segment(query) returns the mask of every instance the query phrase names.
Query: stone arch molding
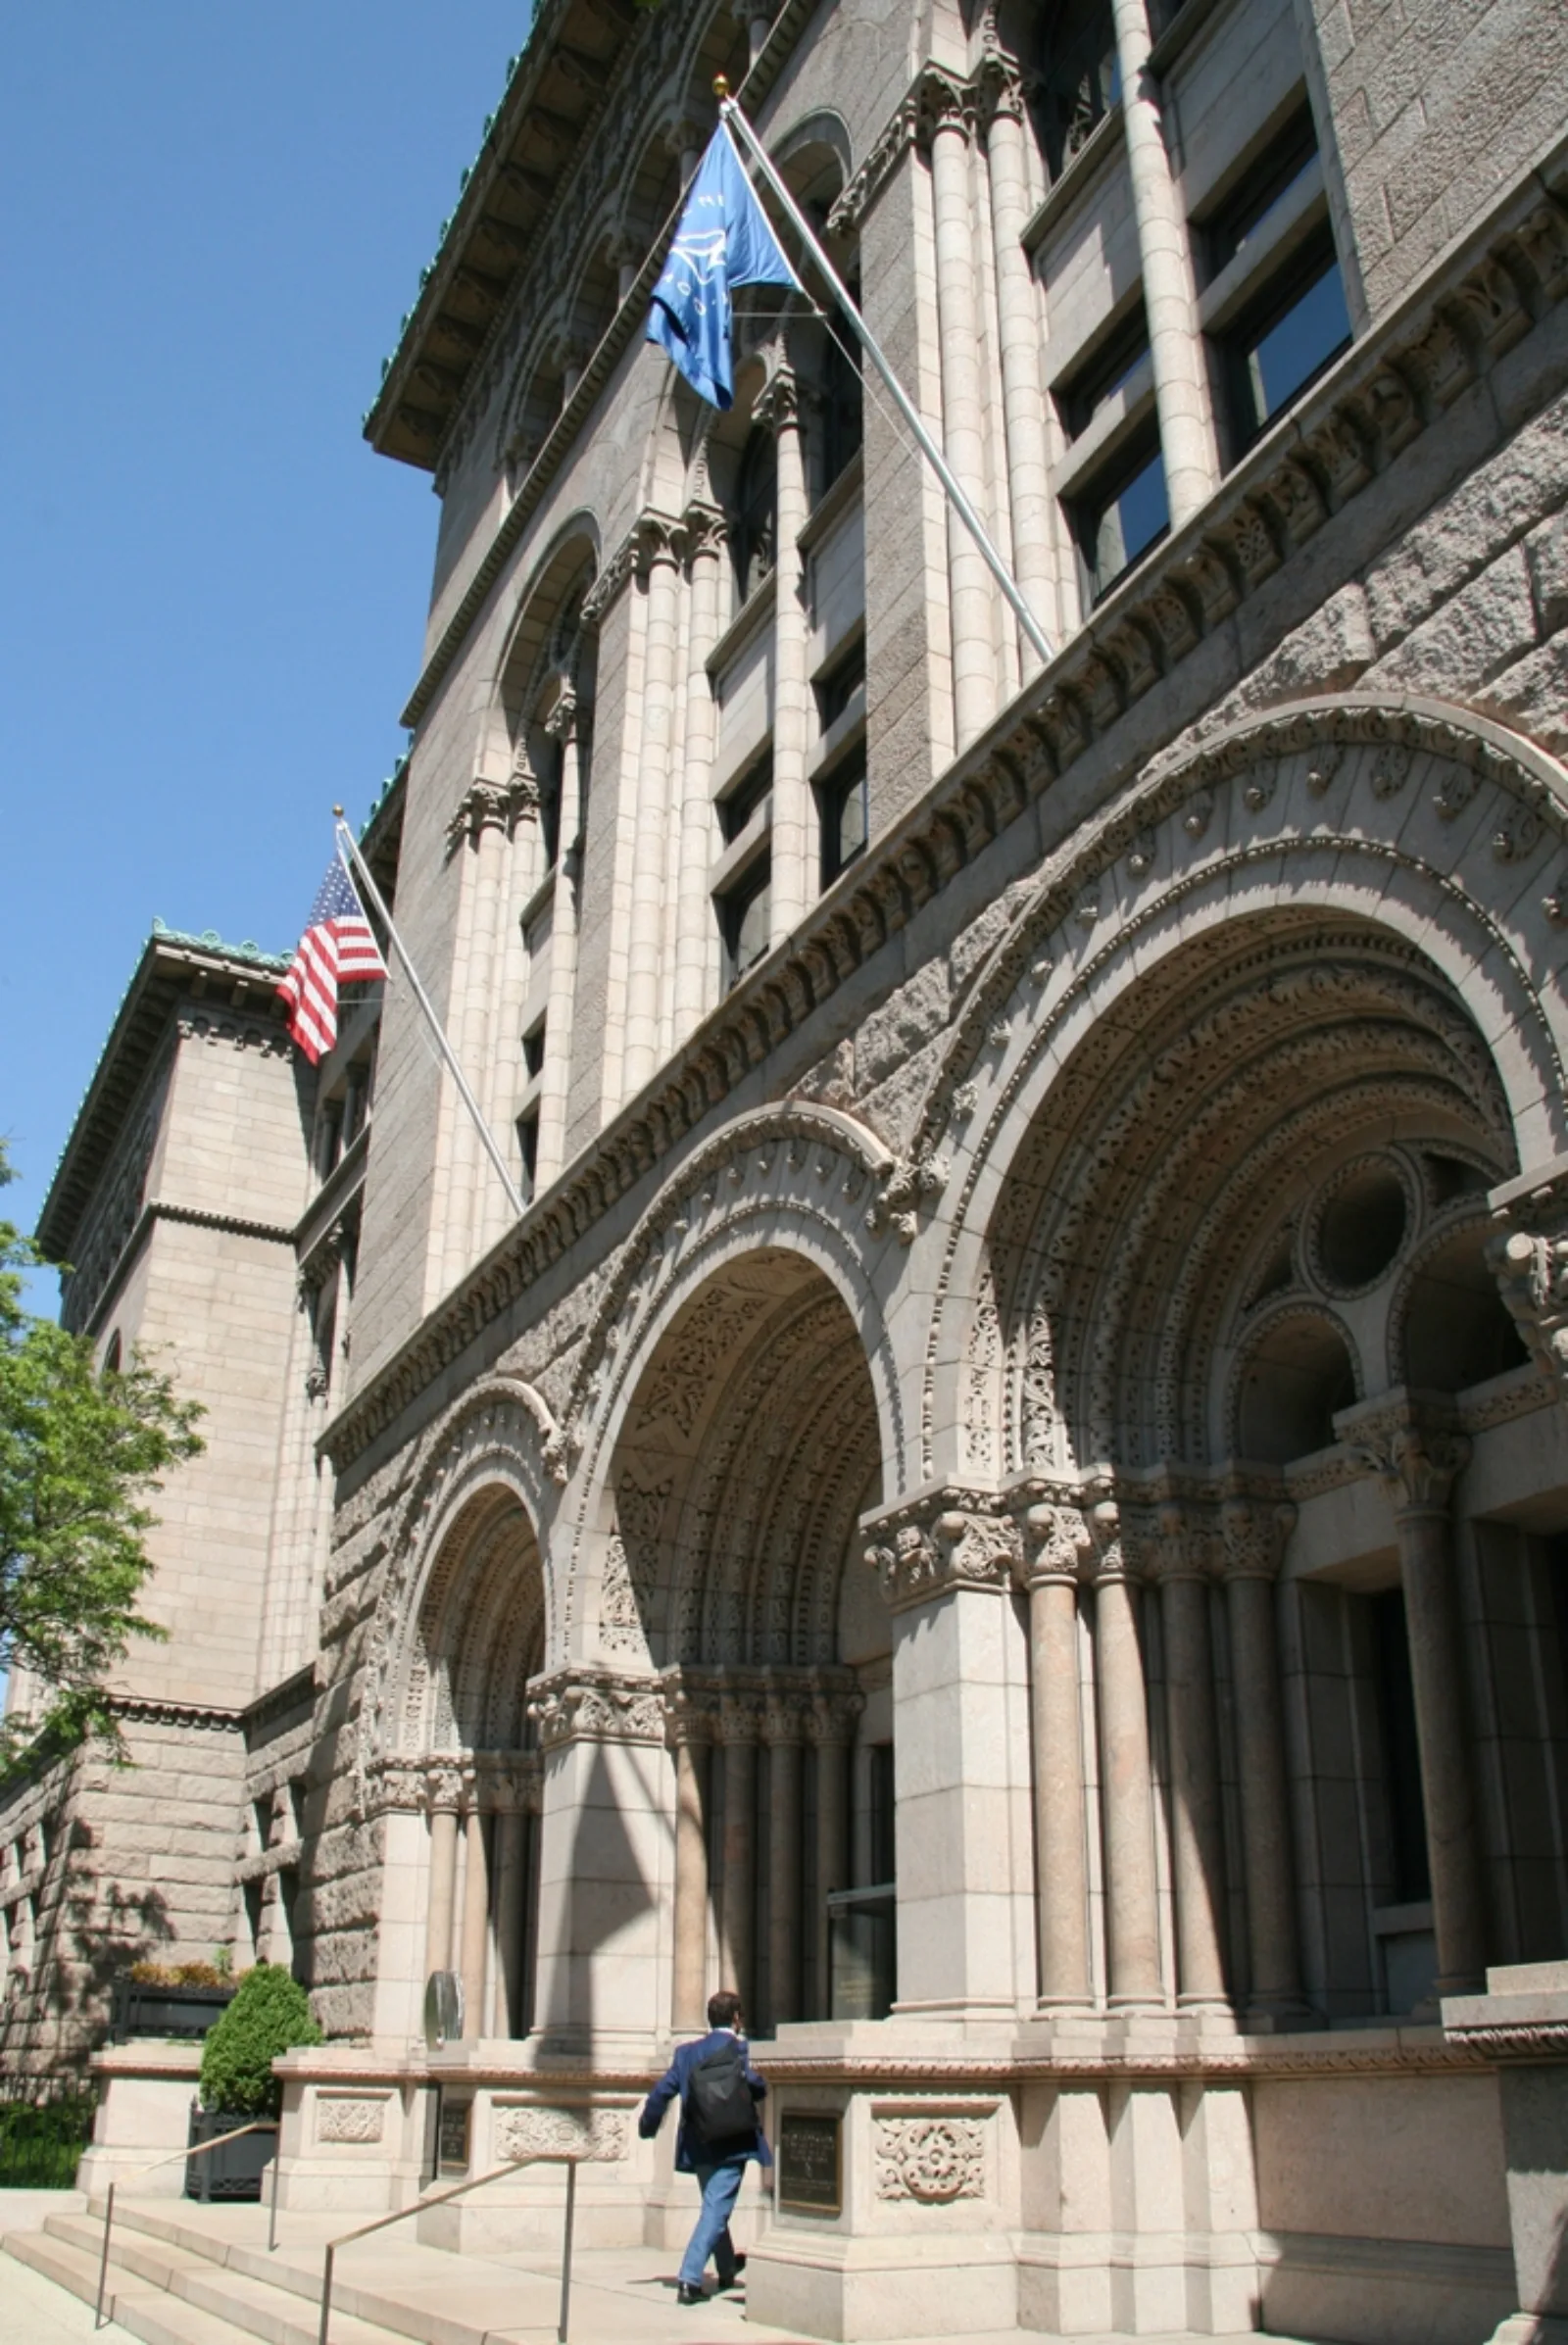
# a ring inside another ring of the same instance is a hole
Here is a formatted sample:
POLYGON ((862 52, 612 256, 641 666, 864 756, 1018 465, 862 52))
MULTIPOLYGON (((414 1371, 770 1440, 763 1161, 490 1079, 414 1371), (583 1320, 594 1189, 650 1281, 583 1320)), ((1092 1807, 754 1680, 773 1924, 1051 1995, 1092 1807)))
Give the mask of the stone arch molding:
POLYGON ((366 1649, 366 1683, 360 1705, 357 1776, 362 1814, 374 1802, 378 1779, 398 1753, 408 1676, 414 1658, 426 1592, 449 1537, 466 1511, 487 1493, 508 1493, 520 1504, 535 1534, 543 1571, 547 1652, 557 1605, 549 1569, 546 1531, 559 1503, 565 1469, 559 1426, 541 1395, 521 1378, 496 1373, 476 1384, 427 1434, 390 1529, 382 1581, 366 1649))
POLYGON ((860 1338, 876 1403, 879 1437, 888 1472, 902 1488, 908 1447, 899 1378, 879 1300, 880 1267, 891 1251, 901 1269, 904 1255, 880 1200, 895 1160, 877 1136, 842 1110, 791 1101, 742 1115, 693 1154, 649 1206, 625 1248, 590 1325, 563 1420, 576 1487, 572 1553, 553 1651, 571 1637, 581 1611, 586 1544, 605 1504, 610 1464, 631 1396, 667 1328, 704 1284, 730 1261, 763 1247, 796 1251, 820 1271, 844 1302, 860 1338))
POLYGON ((923 1101, 908 1154, 906 1184, 927 1244, 940 1248, 921 1393, 920 1475, 939 1472, 943 1441, 967 1443, 961 1423, 968 1367, 984 1368, 997 1341, 985 1247, 990 1218, 1058 1066, 1136 977, 1210 926, 1253 913, 1304 909, 1379 924, 1419 952, 1461 996, 1494 1066, 1496 1098, 1521 1162, 1542 1161, 1568 1147, 1561 964, 1568 953, 1568 773, 1544 752, 1495 723, 1445 703, 1351 694, 1290 705, 1157 758, 1129 793, 1048 862, 1039 884, 980 970, 923 1101), (946 1390, 940 1358, 962 1361, 946 1390))

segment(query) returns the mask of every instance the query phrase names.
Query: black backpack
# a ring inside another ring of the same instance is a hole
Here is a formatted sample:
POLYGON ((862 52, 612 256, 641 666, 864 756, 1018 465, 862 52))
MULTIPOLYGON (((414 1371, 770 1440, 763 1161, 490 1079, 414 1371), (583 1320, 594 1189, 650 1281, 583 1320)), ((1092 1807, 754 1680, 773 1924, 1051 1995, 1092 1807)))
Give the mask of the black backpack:
POLYGON ((737 2042, 714 2048, 694 2067, 687 2087, 688 2116, 706 2142, 714 2146, 744 2138, 749 2142, 756 2136, 756 2106, 746 2076, 746 2047, 737 2042))

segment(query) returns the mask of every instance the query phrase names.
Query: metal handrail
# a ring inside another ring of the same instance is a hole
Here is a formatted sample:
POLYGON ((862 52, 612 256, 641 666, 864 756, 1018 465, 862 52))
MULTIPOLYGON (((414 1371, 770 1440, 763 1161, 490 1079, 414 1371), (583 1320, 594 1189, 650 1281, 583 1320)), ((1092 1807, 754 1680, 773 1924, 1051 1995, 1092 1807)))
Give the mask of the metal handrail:
MULTIPOLYGON (((170 2164, 200 2157, 246 2134, 278 2127, 275 2118, 254 2121, 200 2145, 187 2146, 139 2170, 131 2178, 135 2180, 170 2164)), ((94 2330, 102 2326, 117 2181, 113 2178, 108 2185, 98 2286, 95 2307, 94 2330)), ((275 2229, 278 2157, 274 2155, 270 2247, 275 2243, 275 2229)))
POLYGON ((571 2153, 530 2153, 432 2196, 420 2197, 408 2206, 366 2224, 326 2244, 318 2345, 327 2345, 335 2257, 337 2248, 388 2227, 424 2209, 449 2202, 527 2164, 560 2163, 567 2168, 564 2231, 561 2297, 557 2335, 558 2345, 567 2345, 576 2175, 579 2158, 571 2153))

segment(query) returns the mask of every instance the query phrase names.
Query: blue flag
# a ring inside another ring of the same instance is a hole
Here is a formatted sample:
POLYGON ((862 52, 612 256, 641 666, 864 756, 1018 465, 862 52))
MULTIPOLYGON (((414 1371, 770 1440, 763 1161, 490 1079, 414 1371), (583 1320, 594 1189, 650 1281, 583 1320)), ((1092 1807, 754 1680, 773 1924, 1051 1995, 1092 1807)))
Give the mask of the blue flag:
POLYGON ((662 345, 700 397, 724 411, 733 403, 730 286, 767 282, 797 287, 799 282, 756 196, 726 125, 719 124, 694 178, 665 265, 653 293, 646 338, 662 345))

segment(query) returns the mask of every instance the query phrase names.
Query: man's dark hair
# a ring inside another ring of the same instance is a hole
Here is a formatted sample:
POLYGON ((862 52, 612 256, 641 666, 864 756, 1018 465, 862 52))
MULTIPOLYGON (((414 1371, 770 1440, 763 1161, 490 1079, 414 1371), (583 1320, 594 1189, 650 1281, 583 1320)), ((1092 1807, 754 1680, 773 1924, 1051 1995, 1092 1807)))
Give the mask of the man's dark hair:
POLYGON ((707 2007, 707 2018, 710 2029, 735 2028, 741 2017, 742 2005, 739 1995, 730 1990, 720 1990, 710 1997, 707 2007))

